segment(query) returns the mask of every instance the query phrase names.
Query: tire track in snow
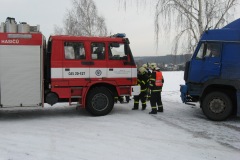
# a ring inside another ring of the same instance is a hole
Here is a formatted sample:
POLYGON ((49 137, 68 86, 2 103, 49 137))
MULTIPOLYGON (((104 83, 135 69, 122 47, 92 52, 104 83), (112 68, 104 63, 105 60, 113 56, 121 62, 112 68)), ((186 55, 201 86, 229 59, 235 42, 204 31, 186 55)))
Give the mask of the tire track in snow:
MULTIPOLYGON (((176 117, 172 115, 170 116, 165 116, 164 113, 161 116, 161 117, 157 115, 153 115, 151 116, 158 120, 162 121, 168 125, 179 129, 189 133, 193 135, 194 138, 202 138, 206 139, 213 140, 219 144, 226 147, 230 148, 239 152, 240 151, 240 147, 236 146, 233 145, 235 144, 231 144, 231 142, 240 143, 240 140, 232 138, 230 134, 228 137, 221 137, 222 135, 217 132, 215 133, 211 133, 215 128, 216 127, 221 127, 221 130, 224 130, 231 129, 233 133, 239 134, 240 130, 240 128, 239 127, 228 124, 222 123, 217 123, 210 121, 206 121, 207 120, 205 119, 199 119, 198 117, 194 118, 188 117, 187 122, 191 124, 191 126, 187 124, 181 124, 179 123, 183 123, 187 120, 183 118, 185 117, 180 117, 176 118, 176 117), (202 123, 203 128, 199 128, 199 127, 201 124, 202 123), (199 123, 198 125, 194 125, 193 123, 199 123), (206 132, 206 127, 208 129, 206 132), (205 121, 207 122, 201 122, 203 121, 205 121), (194 128, 192 127, 193 125, 194 127, 194 128)), ((222 132, 220 131, 219 131, 220 133, 222 132)))

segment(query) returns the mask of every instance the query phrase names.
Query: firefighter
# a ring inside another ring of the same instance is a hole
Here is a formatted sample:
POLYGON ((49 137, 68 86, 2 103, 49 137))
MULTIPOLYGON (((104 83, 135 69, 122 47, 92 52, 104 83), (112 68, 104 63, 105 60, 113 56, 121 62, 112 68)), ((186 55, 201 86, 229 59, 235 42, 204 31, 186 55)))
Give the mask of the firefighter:
POLYGON ((134 96, 134 108, 133 106, 132 110, 138 110, 139 106, 139 100, 141 100, 142 106, 142 110, 145 110, 146 108, 146 97, 148 85, 149 83, 149 79, 147 75, 147 71, 144 67, 140 67, 138 70, 138 75, 137 84, 141 86, 141 92, 138 96, 134 96))
MULTIPOLYGON (((148 79, 150 79, 150 76, 151 76, 151 71, 149 70, 149 67, 148 67, 149 65, 148 64, 144 64, 141 66, 144 67, 147 70, 148 79)), ((150 100, 150 90, 149 87, 147 89, 146 99, 148 101, 150 100)), ((149 85, 148 85, 149 86, 149 85)))
POLYGON ((157 67, 156 63, 152 63, 150 66, 151 70, 152 68, 152 73, 150 79, 150 83, 151 95, 150 102, 152 110, 149 114, 157 114, 157 112, 163 112, 163 107, 161 99, 161 94, 162 88, 164 81, 164 77, 163 79, 162 73, 158 67, 157 67))

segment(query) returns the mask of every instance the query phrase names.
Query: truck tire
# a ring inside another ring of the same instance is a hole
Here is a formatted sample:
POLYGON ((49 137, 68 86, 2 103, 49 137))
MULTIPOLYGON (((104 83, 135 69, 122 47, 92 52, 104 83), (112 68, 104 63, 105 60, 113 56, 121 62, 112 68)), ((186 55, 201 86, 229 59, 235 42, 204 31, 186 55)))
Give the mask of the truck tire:
POLYGON ((232 107, 232 102, 228 95, 222 92, 214 92, 207 94, 203 100, 202 104, 202 108, 203 112, 206 116, 207 117, 212 120, 217 121, 222 121, 229 117, 232 112, 233 106, 232 107))
POLYGON ((88 94, 87 99, 87 104, 86 108, 88 112, 95 116, 102 116, 106 115, 112 111, 114 104, 114 100, 113 96, 109 90, 107 88, 103 87, 97 87, 92 89, 91 89, 88 94))

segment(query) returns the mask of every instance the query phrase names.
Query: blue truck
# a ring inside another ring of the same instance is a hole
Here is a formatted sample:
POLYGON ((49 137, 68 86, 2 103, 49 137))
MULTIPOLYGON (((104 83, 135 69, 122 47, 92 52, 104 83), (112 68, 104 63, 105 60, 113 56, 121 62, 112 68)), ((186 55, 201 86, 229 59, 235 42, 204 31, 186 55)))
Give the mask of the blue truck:
POLYGON ((214 29, 205 31, 202 36, 190 61, 186 62, 184 74, 185 85, 180 85, 181 98, 184 103, 188 104, 192 102, 199 102, 203 112, 209 120, 219 121, 226 120, 229 116, 233 115, 240 116, 240 19, 237 19, 224 27, 220 29, 214 29))

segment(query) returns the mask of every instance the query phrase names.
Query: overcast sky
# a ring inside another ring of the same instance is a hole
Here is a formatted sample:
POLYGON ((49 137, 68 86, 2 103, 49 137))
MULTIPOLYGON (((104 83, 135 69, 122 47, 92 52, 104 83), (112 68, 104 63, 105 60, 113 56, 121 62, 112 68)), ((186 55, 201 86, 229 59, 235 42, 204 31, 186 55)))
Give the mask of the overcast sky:
MULTIPOLYGON (((170 54, 171 48, 171 40, 164 37, 160 37, 159 48, 156 53, 156 47, 154 39, 154 8, 147 7, 147 8, 142 7, 138 8, 133 4, 129 5, 126 11, 119 6, 118 0, 95 0, 98 9, 98 13, 105 18, 108 30, 111 34, 120 33, 126 33, 128 38, 130 39, 132 51, 135 56, 153 56, 157 55, 170 54)), ((62 26, 64 14, 66 13, 66 10, 71 8, 71 0, 5 0, 1 0, 0 18, 0 22, 5 22, 6 17, 14 17, 17 22, 26 22, 31 25, 35 25, 39 24, 41 32, 48 38, 51 33, 53 33, 54 25, 62 26)), ((240 8, 238 5, 236 12, 235 19, 240 18, 240 8)))

